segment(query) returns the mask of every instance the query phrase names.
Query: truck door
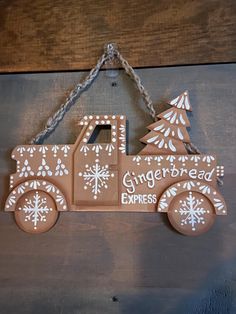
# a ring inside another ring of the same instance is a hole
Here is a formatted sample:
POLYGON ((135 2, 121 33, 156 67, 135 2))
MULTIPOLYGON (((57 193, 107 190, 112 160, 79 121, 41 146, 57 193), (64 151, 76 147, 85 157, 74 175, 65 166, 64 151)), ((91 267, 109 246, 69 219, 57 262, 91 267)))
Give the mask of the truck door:
POLYGON ((73 157, 74 167, 74 181, 73 196, 74 204, 87 206, 94 205, 118 205, 118 155, 117 132, 117 120, 101 119, 94 118, 83 127, 83 135, 79 138, 79 142, 75 148, 73 157))

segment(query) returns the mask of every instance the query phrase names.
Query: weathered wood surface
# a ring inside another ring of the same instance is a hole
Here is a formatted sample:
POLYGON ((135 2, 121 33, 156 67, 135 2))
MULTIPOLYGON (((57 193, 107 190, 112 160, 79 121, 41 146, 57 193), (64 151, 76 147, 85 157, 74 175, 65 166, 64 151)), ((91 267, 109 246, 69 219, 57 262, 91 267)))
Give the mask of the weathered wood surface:
POLYGON ((34 71, 69 70, 88 69, 92 67, 102 52, 104 44, 108 42, 116 42, 124 56, 136 67, 226 62, 236 62, 236 2, 232 0, 213 0, 209 1, 199 0, 180 0, 176 1, 168 0, 154 0, 144 1, 140 0, 120 1, 97 0, 85 1, 70 0, 64 1, 30 0, 0 0, 0 71, 5 72, 34 71))
MULTIPOLYGON (((182 236, 171 229, 165 216, 160 214, 128 213, 62 213, 55 227, 48 233, 34 236, 21 232, 15 225, 12 214, 0 212, 0 314, 19 313, 45 313, 116 314, 120 313, 149 314, 234 314, 236 310, 236 268, 236 210, 235 190, 236 168, 235 158, 236 116, 235 100, 236 96, 236 65, 213 65, 137 70, 156 104, 162 104, 164 99, 171 98, 188 88, 194 112, 190 117, 192 128, 190 134, 193 142, 206 152, 214 152, 218 155, 219 163, 226 166, 226 175, 222 192, 228 205, 229 213, 228 217, 217 217, 216 224, 207 234, 196 238, 182 236)), ((24 143, 41 128, 46 119, 58 106, 72 87, 85 73, 71 73, 4 75, 0 76, 0 193, 2 209, 8 190, 8 175, 14 171, 14 162, 10 160, 10 151, 17 144, 24 143)), ((137 139, 146 133, 145 127, 151 121, 147 113, 142 110, 143 104, 132 84, 122 72, 116 79, 107 78, 106 73, 102 72, 99 78, 70 111, 55 133, 48 139, 48 143, 73 142, 79 130, 77 124, 78 118, 85 113, 125 113, 130 121, 130 151, 134 153, 141 147, 137 139)))

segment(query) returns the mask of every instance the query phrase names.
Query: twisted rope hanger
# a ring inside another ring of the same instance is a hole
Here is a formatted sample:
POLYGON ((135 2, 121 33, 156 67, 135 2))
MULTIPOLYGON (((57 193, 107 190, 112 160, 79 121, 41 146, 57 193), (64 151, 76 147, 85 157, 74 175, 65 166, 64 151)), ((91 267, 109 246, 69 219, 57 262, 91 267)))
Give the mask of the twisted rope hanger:
POLYGON ((60 106, 59 110, 55 112, 53 116, 48 119, 44 129, 31 139, 30 144, 38 144, 43 143, 44 139, 50 135, 53 132, 64 117, 67 111, 75 104, 75 100, 86 90, 90 87, 98 75, 99 71, 105 63, 113 61, 116 57, 119 60, 126 73, 131 77, 135 83, 137 88, 141 94, 148 110, 151 116, 155 121, 156 117, 156 113, 153 106, 150 96, 147 91, 142 84, 140 77, 136 74, 134 70, 129 64, 122 56, 119 52, 115 44, 109 44, 105 47, 105 51, 93 69, 92 68, 87 77, 80 83, 78 83, 75 87, 70 93, 65 102, 60 106))
MULTIPOLYGON (((92 84, 97 77, 99 72, 104 64, 108 62, 112 62, 116 58, 117 58, 127 74, 134 82, 141 95, 150 115, 155 122, 157 119, 157 115, 153 105, 153 103, 149 94, 142 84, 141 79, 134 70, 129 64, 123 57, 118 50, 117 45, 113 43, 110 43, 104 46, 104 52, 98 61, 94 68, 92 68, 88 75, 82 82, 77 84, 73 90, 70 93, 63 104, 61 104, 60 108, 55 112, 53 116, 48 119, 45 126, 43 130, 39 132, 36 136, 31 139, 30 144, 41 144, 56 128, 63 119, 65 115, 75 103, 76 99, 78 99, 82 93, 88 89, 92 84)), ((192 154, 201 154, 201 152, 192 142, 185 144, 188 152, 192 154)), ((223 181, 217 177, 218 184, 223 185, 223 181)))

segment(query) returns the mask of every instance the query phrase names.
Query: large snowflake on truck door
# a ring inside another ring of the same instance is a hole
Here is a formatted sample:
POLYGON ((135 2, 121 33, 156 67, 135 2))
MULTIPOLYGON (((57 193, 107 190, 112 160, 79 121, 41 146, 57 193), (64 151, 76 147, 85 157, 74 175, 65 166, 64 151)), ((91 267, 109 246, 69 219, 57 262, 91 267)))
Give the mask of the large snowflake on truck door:
POLYGON ((110 178, 114 176, 114 174, 111 174, 109 170, 108 169, 108 165, 102 166, 100 164, 96 163, 96 164, 91 166, 87 165, 85 166, 86 170, 82 173, 83 172, 79 172, 79 176, 83 177, 85 184, 84 189, 86 189, 90 186, 92 188, 93 198, 97 199, 98 194, 100 194, 103 188, 106 189, 108 188, 108 184, 107 184, 110 178))
POLYGON ((210 212, 202 207, 203 200, 201 199, 195 199, 197 198, 192 195, 192 192, 189 192, 189 193, 185 200, 180 200, 180 205, 179 209, 176 209, 175 212, 177 212, 183 217, 181 220, 181 225, 187 225, 187 224, 191 225, 192 230, 195 231, 198 224, 205 224, 205 215, 210 213, 210 212))

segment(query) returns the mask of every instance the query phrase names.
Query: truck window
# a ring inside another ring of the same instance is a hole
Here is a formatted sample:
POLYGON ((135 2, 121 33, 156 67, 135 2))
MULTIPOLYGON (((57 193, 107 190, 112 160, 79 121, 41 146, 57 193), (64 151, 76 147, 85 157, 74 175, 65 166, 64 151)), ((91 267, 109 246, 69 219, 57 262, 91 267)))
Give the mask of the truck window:
POLYGON ((92 136, 91 134, 89 141, 88 139, 88 144, 103 143, 110 143, 111 141, 111 125, 96 125, 95 129, 93 131, 92 136))

